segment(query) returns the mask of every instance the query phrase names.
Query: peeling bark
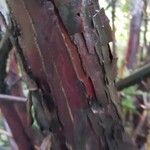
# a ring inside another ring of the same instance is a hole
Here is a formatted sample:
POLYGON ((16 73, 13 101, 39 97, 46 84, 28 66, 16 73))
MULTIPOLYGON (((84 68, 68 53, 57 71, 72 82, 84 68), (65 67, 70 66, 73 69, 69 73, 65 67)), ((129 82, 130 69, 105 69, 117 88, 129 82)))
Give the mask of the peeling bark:
POLYGON ((14 41, 14 45, 18 54, 20 64, 29 89, 33 93, 37 92, 36 103, 44 118, 37 117, 39 124, 41 124, 43 132, 47 131, 53 134, 55 140, 52 141, 51 149, 74 149, 81 150, 85 149, 90 150, 107 149, 111 150, 130 149, 134 149, 132 143, 126 140, 124 131, 121 119, 117 105, 117 101, 116 90, 114 85, 115 75, 115 59, 111 53, 109 42, 112 40, 111 35, 111 31, 108 18, 107 18, 103 9, 100 9, 97 1, 75 0, 55 0, 51 1, 43 0, 7 0, 9 6, 15 23, 20 32, 14 41), (47 124, 49 125, 47 129, 47 124))

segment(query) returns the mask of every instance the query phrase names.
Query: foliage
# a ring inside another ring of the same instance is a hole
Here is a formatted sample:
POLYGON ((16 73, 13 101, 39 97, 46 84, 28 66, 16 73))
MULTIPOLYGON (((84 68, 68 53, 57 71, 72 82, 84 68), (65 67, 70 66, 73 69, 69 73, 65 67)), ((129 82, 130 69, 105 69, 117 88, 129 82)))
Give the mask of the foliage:
POLYGON ((132 110, 130 111, 135 111, 136 107, 135 109, 134 100, 134 98, 137 93, 135 93, 136 89, 136 87, 134 86, 132 87, 130 87, 122 91, 123 95, 122 101, 121 102, 121 106, 124 107, 122 108, 127 110, 129 111, 132 110))
MULTIPOLYGON (((9 146, 9 143, 7 135, 0 133, 0 147, 5 147, 5 148, 9 146)), ((1 130, 5 130, 4 125, 4 121, 3 123, 4 120, 2 119, 4 119, 1 115, 0 118, 0 128, 1 130)))

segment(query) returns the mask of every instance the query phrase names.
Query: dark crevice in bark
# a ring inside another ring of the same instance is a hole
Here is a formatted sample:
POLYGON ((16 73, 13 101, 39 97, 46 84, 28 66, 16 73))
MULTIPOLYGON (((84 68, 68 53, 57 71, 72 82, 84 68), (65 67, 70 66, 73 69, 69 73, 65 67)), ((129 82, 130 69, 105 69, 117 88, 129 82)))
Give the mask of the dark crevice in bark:
MULTIPOLYGON (((110 66, 114 65, 111 61, 112 57, 108 47, 109 40, 105 34, 107 27, 103 29, 99 23, 103 20, 104 25, 108 26, 108 21, 103 10, 99 10, 97 1, 87 3, 87 1, 71 1, 71 0, 64 1, 60 0, 50 1, 41 1, 45 3, 39 5, 35 0, 16 0, 20 5, 13 6, 14 0, 9 0, 11 6, 15 17, 23 33, 20 37, 20 40, 25 43, 25 48, 21 49, 22 55, 27 57, 26 63, 31 66, 31 71, 34 78, 39 85, 38 87, 40 91, 46 99, 50 100, 48 97, 47 92, 52 94, 56 108, 57 117, 61 124, 61 128, 57 128, 56 136, 60 136, 59 141, 64 135, 65 139, 62 143, 74 149, 79 146, 79 150, 84 147, 97 150, 104 148, 112 150, 120 150, 116 144, 119 140, 117 138, 119 134, 123 135, 125 133, 118 127, 121 121, 117 110, 114 104, 115 99, 113 94, 115 93, 113 84, 114 79, 111 75, 113 71, 110 66), (37 69, 41 65, 44 77, 40 73, 37 69), (80 2, 85 5, 76 9, 74 7, 79 5, 80 2), (68 18, 66 12, 71 13, 72 17, 68 18), (32 43, 27 39, 31 36, 32 43), (39 63, 35 63, 35 58, 38 59, 39 63), (88 113, 86 110, 87 108, 91 110, 88 113), (93 15, 98 18, 93 19, 93 15), (81 83, 85 86, 85 90, 81 84, 81 83), (18 15, 18 12, 22 12, 23 13, 18 15), (97 35, 96 37, 95 30, 97 30, 97 35), (21 19, 24 16, 26 20, 21 19), (26 33, 27 31, 31 31, 31 33, 26 33), (99 45, 96 48, 97 41, 99 45), (45 82, 49 83, 44 86, 45 82), (88 102, 89 99, 94 101, 88 102), (76 23, 72 27, 72 23, 76 23), (82 142, 82 145, 77 144, 82 142), (78 36, 81 40, 77 39, 78 36)), ((26 74, 30 76, 30 70, 25 70, 26 74)), ((45 113, 44 116, 48 120, 49 113, 45 113)), ((120 145, 125 142, 122 139, 120 145)), ((42 98, 40 94, 39 99, 40 101, 42 98)), ((27 66, 23 66, 24 69, 27 66)))
POLYGON ((34 81, 36 81, 35 76, 34 78, 31 70, 28 64, 27 63, 26 59, 22 51, 22 49, 19 44, 18 42, 18 38, 16 36, 15 46, 18 53, 22 61, 22 64, 25 71, 30 78, 34 81))
MULTIPOLYGON (((2 102, 0 108, 1 106, 1 110, 7 121, 10 127, 13 134, 14 138, 18 145, 20 149, 24 150, 27 149, 33 149, 32 145, 28 137, 24 131, 24 129, 18 115, 16 111, 13 103, 12 102, 8 103, 9 102, 2 102), (15 129, 18 128, 17 130, 15 129), (21 137, 21 139, 19 138, 21 137), (20 137, 19 136, 20 134, 20 137)), ((1 59, 0 70, 1 74, 0 75, 0 93, 5 94, 10 94, 7 88, 7 84, 5 83, 5 79, 7 74, 6 70, 8 55, 9 57, 9 52, 10 52, 12 48, 12 44, 9 37, 11 33, 10 32, 7 28, 7 30, 5 34, 0 43, 1 44, 0 51, 0 61, 1 59)))
POLYGON ((100 140, 100 138, 93 127, 93 126, 89 117, 87 115, 87 120, 89 124, 91 129, 94 134, 99 145, 99 147, 103 147, 100 145, 102 144, 100 140))
MULTIPOLYGON (((40 110, 40 108, 43 114, 44 112, 46 117, 49 115, 51 116, 52 114, 49 113, 53 113, 54 113, 55 109, 54 103, 51 94, 50 96, 50 92, 49 87, 46 82, 45 84, 40 82, 33 74, 31 68, 28 64, 23 52, 23 50, 20 45, 18 39, 20 35, 21 34, 16 35, 16 37, 13 37, 13 41, 12 41, 16 49, 17 53, 18 54, 19 54, 18 60, 20 61, 20 65, 22 65, 22 72, 25 77, 26 75, 26 79, 28 80, 24 81, 27 83, 29 90, 29 91, 36 90, 34 93, 40 93, 40 90, 43 97, 44 98, 38 99, 39 103, 38 105, 41 105, 41 107, 42 108, 37 107, 39 110, 36 111, 39 111, 41 114, 40 110), (47 108, 48 108, 48 111, 50 112, 47 112, 47 108), (44 86, 41 85, 44 84, 44 86), (24 73, 25 71, 25 75, 24 73), (47 113, 49 114, 45 114, 47 113)), ((59 121, 58 117, 56 118, 52 118, 52 121, 50 118, 49 127, 50 128, 46 128, 46 123, 44 123, 40 124, 41 128, 41 130, 45 130, 49 129, 49 131, 56 132, 61 125, 60 121, 59 121)), ((47 122, 49 121, 49 117, 44 120, 47 122)), ((40 118, 35 118, 39 120, 40 122, 40 118)), ((20 29, 15 29, 18 30, 20 29)), ((38 117, 37 115, 36 117, 38 117)))
POLYGON ((7 60, 9 53, 12 48, 12 45, 9 38, 9 31, 6 31, 5 35, 4 36, 1 40, 0 45, 0 58, 1 62, 0 67, 0 74, 1 72, 0 79, 0 93, 4 94, 6 91, 6 85, 4 81, 6 76, 6 72, 7 60))
POLYGON ((81 81, 85 87, 87 96, 90 98, 95 97, 93 85, 94 84, 90 81, 92 81, 89 76, 87 76, 85 69, 84 69, 82 60, 80 54, 79 54, 77 46, 75 45, 71 39, 71 38, 68 33, 65 26, 64 25, 62 20, 59 14, 59 11, 58 11, 56 6, 55 5, 54 3, 55 9, 55 11, 57 15, 59 21, 60 27, 60 28, 62 31, 62 32, 67 40, 64 42, 69 45, 66 45, 70 47, 70 50, 69 48, 68 52, 70 56, 70 60, 72 56, 73 57, 74 54, 74 59, 72 59, 72 62, 74 66, 75 64, 74 69, 77 75, 80 82, 81 81), (78 74, 81 74, 83 73, 83 76, 85 76, 80 78, 80 75, 78 76, 78 74), (88 89, 91 89, 92 93, 88 93, 88 89), (80 68, 81 66, 81 71, 80 69, 77 69, 79 67, 80 68), (74 51, 71 50, 75 49, 74 50, 74 51), (76 69, 78 70, 76 72, 76 69), (79 64, 78 66, 76 65, 79 64), (91 87, 88 87, 89 86, 91 87))

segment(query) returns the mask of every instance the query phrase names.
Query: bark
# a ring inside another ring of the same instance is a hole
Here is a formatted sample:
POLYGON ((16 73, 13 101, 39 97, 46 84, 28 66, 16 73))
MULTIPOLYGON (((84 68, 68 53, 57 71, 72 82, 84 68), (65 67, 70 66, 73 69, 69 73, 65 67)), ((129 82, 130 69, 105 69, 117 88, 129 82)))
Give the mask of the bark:
POLYGON ((117 93, 114 85, 116 64, 108 44, 112 40, 110 27, 108 18, 107 18, 103 9, 100 9, 97 1, 75 0, 55 0, 51 1, 45 0, 7 0, 8 5, 10 8, 14 22, 17 25, 16 30, 17 31, 13 40, 13 44, 18 55, 18 60, 25 80, 30 92, 36 110, 38 110, 36 118, 42 133, 47 138, 47 134, 51 134, 51 148, 55 150, 63 149, 84 150, 92 150, 107 149, 111 150, 130 149, 134 149, 133 145, 127 139, 122 124, 117 103, 117 93))
MULTIPOLYGON (((18 115, 13 104, 10 102, 4 102, 4 101, 0 103, 0 107, 2 112, 6 119, 11 129, 11 131, 16 142, 19 148, 20 149, 24 150, 29 149, 32 147, 30 141, 29 143, 29 139, 26 135, 26 133, 25 133, 18 115)), ((5 94, 9 94, 8 91, 7 86, 5 82, 5 78, 7 74, 6 69, 7 64, 7 60, 9 53, 12 48, 12 45, 9 38, 10 34, 9 30, 7 30, 5 34, 0 43, 0 61, 1 59, 0 68, 0 93, 5 94)))

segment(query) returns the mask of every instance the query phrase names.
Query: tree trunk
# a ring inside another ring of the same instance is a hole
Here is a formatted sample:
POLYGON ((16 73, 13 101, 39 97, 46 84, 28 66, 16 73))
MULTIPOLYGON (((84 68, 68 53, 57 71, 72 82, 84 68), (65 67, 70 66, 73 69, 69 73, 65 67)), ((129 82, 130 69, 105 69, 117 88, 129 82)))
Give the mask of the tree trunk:
POLYGON ((134 3, 134 8, 132 12, 132 18, 130 24, 130 28, 128 44, 127 52, 126 57, 126 66, 130 69, 134 69, 135 67, 136 62, 137 64, 137 52, 139 51, 140 41, 140 32, 142 23, 143 15, 144 5, 144 1, 140 0, 135 0, 134 3))
POLYGON ((107 149, 111 150, 134 149, 133 145, 127 139, 122 125, 122 121, 119 112, 116 89, 114 83, 116 72, 116 61, 112 54, 108 43, 111 41, 111 32, 108 19, 105 14, 104 10, 99 8, 97 0, 90 1, 88 0, 6 0, 11 11, 11 15, 16 26, 16 33, 12 41, 17 53, 17 57, 24 79, 29 90, 30 95, 29 99, 35 108, 36 116, 34 119, 36 119, 44 139, 50 135, 51 142, 50 147, 55 150, 63 149, 84 150, 94 150, 107 149))

